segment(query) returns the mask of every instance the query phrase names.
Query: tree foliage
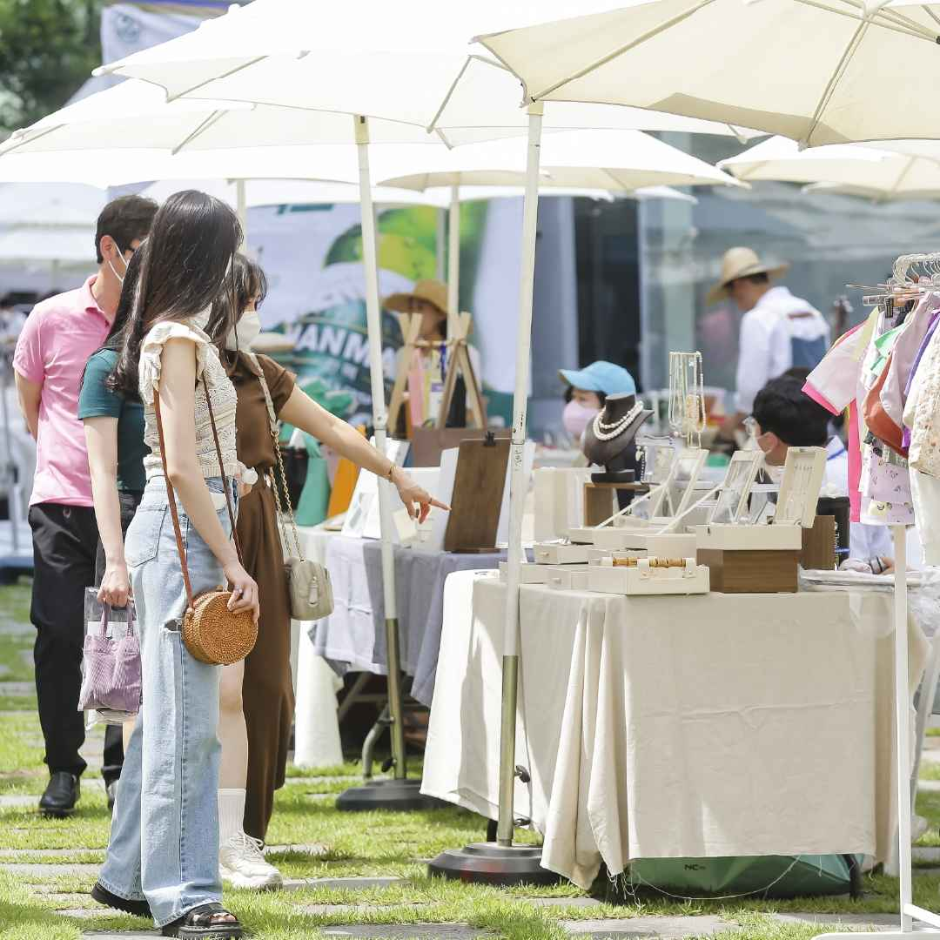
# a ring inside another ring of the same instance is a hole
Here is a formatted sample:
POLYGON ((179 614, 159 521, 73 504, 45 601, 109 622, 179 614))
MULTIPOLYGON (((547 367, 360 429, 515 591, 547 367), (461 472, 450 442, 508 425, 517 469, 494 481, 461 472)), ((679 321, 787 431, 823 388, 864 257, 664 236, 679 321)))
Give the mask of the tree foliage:
POLYGON ((100 35, 100 12, 105 0, 0 0, 0 139, 17 128, 30 124, 63 105, 88 77, 101 60, 100 35))

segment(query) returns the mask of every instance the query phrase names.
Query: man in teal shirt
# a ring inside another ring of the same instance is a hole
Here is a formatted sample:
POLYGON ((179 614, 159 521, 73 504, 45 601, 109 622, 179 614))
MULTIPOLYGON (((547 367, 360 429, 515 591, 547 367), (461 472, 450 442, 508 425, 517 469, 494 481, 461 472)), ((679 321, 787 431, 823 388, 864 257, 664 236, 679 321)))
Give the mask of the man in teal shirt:
MULTIPOLYGON (((141 401, 123 397, 107 387, 107 380, 117 361, 118 353, 112 342, 93 354, 87 363, 78 400, 78 417, 84 423, 92 486, 99 532, 95 573, 101 600, 115 607, 125 607, 129 593, 128 573, 123 551, 123 536, 134 516, 146 483, 143 461, 149 450, 144 442, 144 413, 141 401)), ((115 726, 107 726, 102 774, 106 784, 109 806, 113 806, 116 785, 123 763, 123 745, 121 729, 115 726)), ((136 273, 137 264, 132 261, 131 268, 136 273)))

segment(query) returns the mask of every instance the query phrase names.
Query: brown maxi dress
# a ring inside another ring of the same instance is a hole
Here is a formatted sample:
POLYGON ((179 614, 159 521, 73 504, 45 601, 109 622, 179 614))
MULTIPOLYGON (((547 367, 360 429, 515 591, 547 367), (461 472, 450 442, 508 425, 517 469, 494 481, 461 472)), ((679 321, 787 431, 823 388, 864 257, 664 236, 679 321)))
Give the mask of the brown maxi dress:
MULTIPOLYGON (((248 764, 245 833, 264 841, 273 808, 274 791, 284 785, 294 706, 290 661, 291 625, 286 574, 273 493, 266 481, 276 470, 276 456, 262 387, 250 358, 239 352, 231 377, 237 392, 237 455, 242 464, 258 471, 259 480, 248 494, 240 499, 237 526, 246 571, 258 583, 260 610, 258 642, 245 662, 243 700, 248 740, 248 764)), ((294 376, 266 356, 258 356, 277 415, 286 403, 294 388, 294 376)))

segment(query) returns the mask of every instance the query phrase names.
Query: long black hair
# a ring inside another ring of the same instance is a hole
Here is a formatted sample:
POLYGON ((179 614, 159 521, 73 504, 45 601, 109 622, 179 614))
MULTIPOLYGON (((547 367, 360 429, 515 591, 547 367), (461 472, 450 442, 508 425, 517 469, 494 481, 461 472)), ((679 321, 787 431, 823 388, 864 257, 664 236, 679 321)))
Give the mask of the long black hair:
POLYGON ((108 381, 108 387, 123 394, 138 395, 138 365, 143 338, 152 327, 161 321, 189 319, 211 307, 206 333, 220 347, 232 323, 234 305, 214 304, 222 290, 233 290, 233 277, 226 277, 242 237, 241 227, 233 210, 220 200, 195 190, 186 190, 170 196, 156 214, 145 248, 131 310, 122 331, 118 362, 108 381))

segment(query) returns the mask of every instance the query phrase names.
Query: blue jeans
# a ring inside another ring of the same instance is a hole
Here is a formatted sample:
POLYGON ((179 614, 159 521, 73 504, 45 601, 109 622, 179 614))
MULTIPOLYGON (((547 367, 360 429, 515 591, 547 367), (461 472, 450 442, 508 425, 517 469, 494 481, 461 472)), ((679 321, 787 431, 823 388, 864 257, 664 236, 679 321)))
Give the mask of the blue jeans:
MULTIPOLYGON (((194 907, 222 899, 218 863, 219 833, 217 797, 220 749, 217 733, 219 710, 219 669, 192 658, 183 642, 179 624, 188 604, 163 477, 149 480, 144 495, 127 533, 125 551, 137 613, 142 665, 142 705, 128 748, 119 785, 107 855, 99 880, 106 889, 127 900, 147 899, 158 928, 181 917, 194 907)), ((180 523, 193 591, 196 595, 224 583, 222 568, 178 503, 180 523)), ((223 494, 222 478, 206 480, 211 492, 223 494)), ((226 508, 217 513, 226 533, 232 531, 226 508)))

